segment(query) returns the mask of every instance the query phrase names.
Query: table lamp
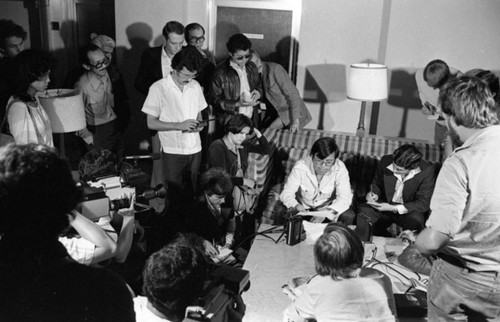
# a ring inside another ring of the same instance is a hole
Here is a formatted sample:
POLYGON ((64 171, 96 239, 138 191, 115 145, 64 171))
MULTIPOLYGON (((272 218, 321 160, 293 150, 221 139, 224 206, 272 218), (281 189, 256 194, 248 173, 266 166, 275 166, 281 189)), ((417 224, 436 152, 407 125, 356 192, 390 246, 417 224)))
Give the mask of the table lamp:
POLYGON ((82 95, 80 91, 71 89, 52 89, 45 91, 39 95, 39 99, 40 103, 48 115, 51 125, 53 133, 60 133, 60 147, 61 155, 65 156, 64 133, 75 132, 86 128, 85 110, 82 95))
POLYGON ((365 136, 365 129, 364 122, 366 106, 367 102, 381 101, 388 98, 387 75, 387 68, 385 65, 366 62, 368 63, 362 63, 352 64, 347 82, 347 98, 354 100, 362 101, 360 116, 356 133, 357 136, 361 137, 365 136))

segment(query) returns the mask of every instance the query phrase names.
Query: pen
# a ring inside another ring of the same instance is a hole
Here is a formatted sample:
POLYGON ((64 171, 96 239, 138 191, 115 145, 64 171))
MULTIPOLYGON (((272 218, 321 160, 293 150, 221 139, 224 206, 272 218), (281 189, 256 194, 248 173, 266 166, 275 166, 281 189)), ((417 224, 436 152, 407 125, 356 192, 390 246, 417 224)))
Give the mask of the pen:
POLYGON ((213 246, 215 250, 217 253, 218 255, 219 253, 219 251, 216 246, 215 239, 214 237, 213 242, 213 246))

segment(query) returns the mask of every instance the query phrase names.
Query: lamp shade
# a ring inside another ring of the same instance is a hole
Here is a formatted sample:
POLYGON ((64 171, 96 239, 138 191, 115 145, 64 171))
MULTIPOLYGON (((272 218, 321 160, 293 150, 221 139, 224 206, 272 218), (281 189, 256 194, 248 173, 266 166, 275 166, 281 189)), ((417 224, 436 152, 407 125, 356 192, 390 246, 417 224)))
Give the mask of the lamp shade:
POLYGON ((361 63, 357 64, 351 64, 349 76, 347 83, 347 96, 349 99, 363 101, 380 101, 385 99, 388 97, 387 78, 387 68, 385 65, 369 63, 361 63))
POLYGON ((52 131, 55 133, 65 133, 78 131, 84 129, 86 126, 85 111, 82 95, 80 91, 71 89, 52 89, 43 92, 38 96, 40 103, 47 113, 51 123, 52 131))

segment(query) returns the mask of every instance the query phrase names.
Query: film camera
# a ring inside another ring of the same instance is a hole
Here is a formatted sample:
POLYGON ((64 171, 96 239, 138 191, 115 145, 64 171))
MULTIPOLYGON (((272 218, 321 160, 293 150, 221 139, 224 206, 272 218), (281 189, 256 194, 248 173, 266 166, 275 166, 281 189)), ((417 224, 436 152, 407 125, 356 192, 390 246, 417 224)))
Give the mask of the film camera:
POLYGON ((186 308, 186 316, 183 322, 205 321, 218 322, 222 322, 229 321, 227 311, 228 307, 234 307, 235 303, 235 296, 240 294, 249 288, 249 272, 242 269, 225 265, 216 265, 211 272, 209 281, 207 282, 202 294, 193 305, 186 308))
POLYGON ((94 178, 89 182, 82 184, 84 198, 81 207, 81 213, 86 217, 92 220, 97 221, 100 217, 107 216, 111 210, 117 210, 130 207, 130 201, 129 196, 135 192, 137 202, 133 205, 136 211, 142 211, 151 208, 147 205, 140 202, 156 198, 165 198, 166 194, 166 190, 161 184, 154 188, 149 186, 149 177, 143 170, 136 168, 129 168, 122 171, 119 175, 115 173, 94 178))

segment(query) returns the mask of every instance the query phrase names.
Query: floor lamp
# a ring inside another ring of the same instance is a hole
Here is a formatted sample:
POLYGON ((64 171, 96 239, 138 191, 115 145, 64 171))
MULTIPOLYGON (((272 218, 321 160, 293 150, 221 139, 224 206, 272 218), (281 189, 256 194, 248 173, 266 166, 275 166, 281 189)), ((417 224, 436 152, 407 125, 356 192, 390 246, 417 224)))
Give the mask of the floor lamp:
POLYGON ((47 113, 50 120, 53 133, 60 133, 60 152, 62 156, 66 156, 64 137, 64 133, 75 132, 84 129, 86 126, 85 112, 83 100, 81 92, 77 90, 67 89, 53 89, 43 92, 39 97, 40 103, 47 113))
POLYGON ((364 123, 366 106, 367 102, 381 101, 388 98, 387 77, 387 68, 385 65, 369 63, 360 63, 351 65, 347 83, 347 98, 362 102, 359 121, 356 133, 357 136, 361 137, 365 136, 365 127, 364 123))

